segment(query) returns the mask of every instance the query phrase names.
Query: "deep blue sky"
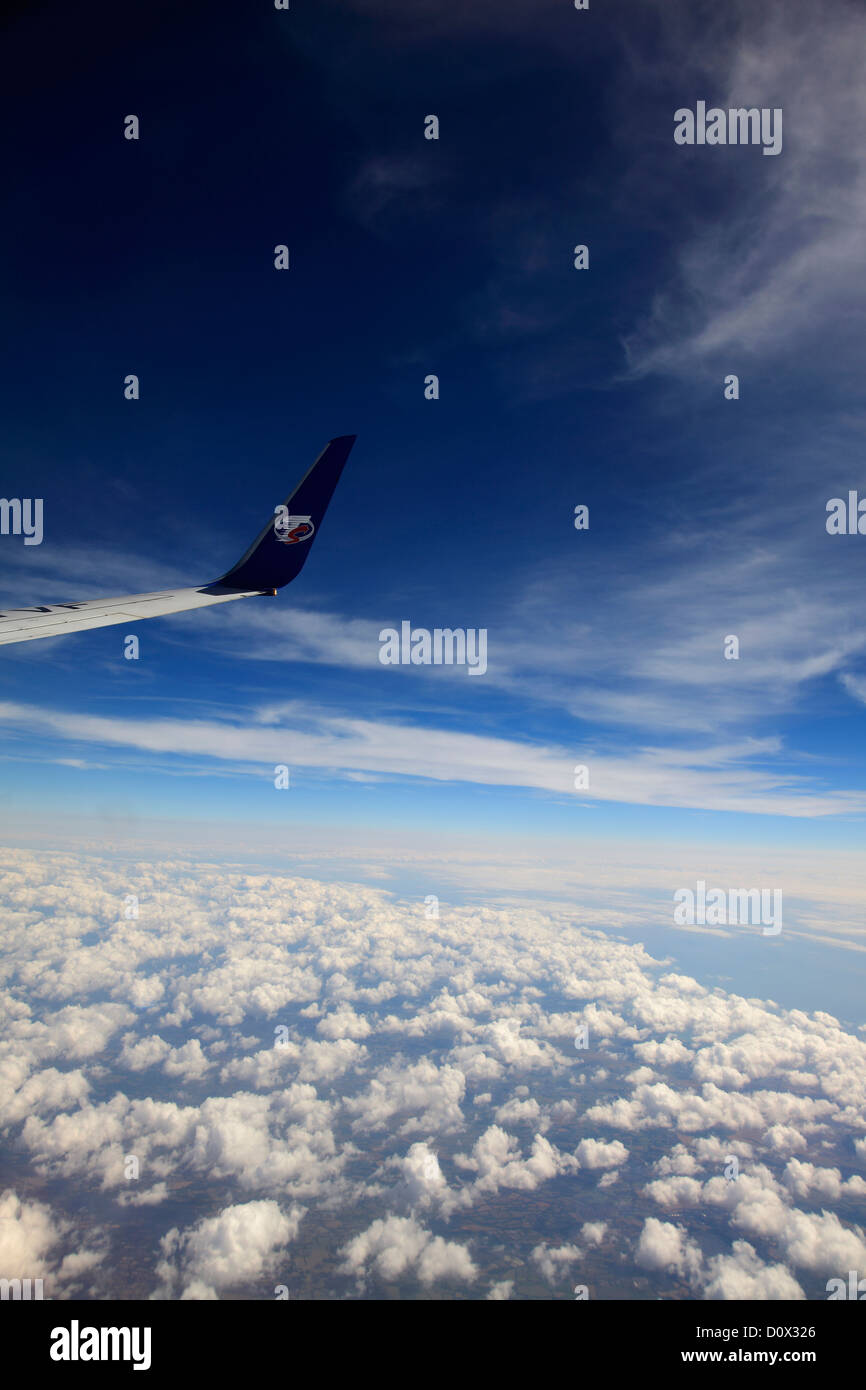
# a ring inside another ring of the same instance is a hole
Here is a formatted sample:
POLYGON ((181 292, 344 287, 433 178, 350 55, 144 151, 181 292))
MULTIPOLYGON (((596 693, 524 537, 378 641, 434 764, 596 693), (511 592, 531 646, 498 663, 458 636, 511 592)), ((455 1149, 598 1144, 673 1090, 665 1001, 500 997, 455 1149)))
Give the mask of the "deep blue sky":
POLYGON ((866 798, 861 537, 826 536, 825 501, 866 482, 862 465, 862 181, 856 105, 843 79, 856 11, 839 2, 811 29, 809 7, 776 4, 757 17, 746 6, 600 5, 583 14, 552 0, 466 7, 346 0, 277 10, 260 5, 40 6, 6 24, 0 109, 7 136, 0 270, 4 330, 2 495, 45 498, 44 545, 0 537, 0 598, 11 606, 207 582, 233 562, 329 437, 357 432, 357 445, 305 573, 271 608, 264 599, 139 625, 141 661, 122 660, 122 627, 2 649, 3 776, 9 816, 102 814, 477 831, 858 847, 866 798), (785 108, 785 149, 773 160, 750 148, 687 150, 672 142, 676 107, 727 101, 785 108), (377 633, 403 621, 488 629, 488 676, 380 667, 377 633), (277 797, 272 768, 292 765, 292 793, 277 797), (590 765, 590 792, 573 792, 571 767, 590 765), (740 374, 741 400, 722 399, 725 373, 740 374), (740 634, 740 662, 721 659, 726 634, 740 634), (273 246, 290 246, 291 271, 273 270, 273 246), (572 268, 574 244, 590 245, 590 271, 572 268), (123 400, 126 373, 140 375, 141 401, 123 400), (575 504, 590 505, 590 531, 574 532, 575 504), (122 138, 128 112, 141 117, 141 140, 122 138), (424 377, 439 374, 441 400, 424 400, 424 377), (422 137, 427 113, 441 118, 439 142, 422 137))

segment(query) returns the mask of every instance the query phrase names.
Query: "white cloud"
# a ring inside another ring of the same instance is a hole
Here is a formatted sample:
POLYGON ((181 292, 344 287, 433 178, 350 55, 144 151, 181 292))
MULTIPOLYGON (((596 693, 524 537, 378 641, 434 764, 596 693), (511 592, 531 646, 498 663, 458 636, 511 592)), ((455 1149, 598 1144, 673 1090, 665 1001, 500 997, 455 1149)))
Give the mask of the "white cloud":
POLYGON ((595 1221, 584 1223, 581 1228, 581 1236, 586 1243, 591 1246, 600 1246, 604 1241, 608 1226, 607 1222, 595 1221))
POLYGON ((394 1118, 405 1116, 397 1131, 401 1135, 420 1131, 445 1133, 463 1126, 463 1116, 460 1104, 464 1096, 466 1083, 463 1073, 456 1067, 447 1066, 439 1068, 428 1059, 404 1067, 396 1065, 383 1067, 366 1092, 347 1102, 347 1110, 358 1117, 352 1122, 355 1131, 377 1130, 388 1126, 394 1118))
POLYGON ((582 1252, 576 1245, 566 1244, 556 1247, 542 1243, 533 1248, 530 1258, 537 1267, 541 1275, 549 1284, 554 1285, 568 1277, 571 1266, 583 1258, 582 1252))
POLYGON ((716 1255, 709 1259, 701 1297, 713 1300, 772 1301, 802 1300, 806 1297, 802 1288, 785 1267, 779 1264, 766 1264, 760 1260, 752 1246, 744 1240, 737 1240, 733 1243, 731 1255, 716 1255))
POLYGON ((464 1246, 433 1235, 410 1217, 389 1216, 376 1221, 342 1248, 343 1261, 341 1271, 356 1277, 361 1285, 371 1273, 389 1283, 411 1273, 427 1286, 443 1280, 473 1282, 479 1275, 468 1250, 464 1246))
POLYGON ((470 1154, 456 1154, 455 1163, 461 1169, 479 1174, 470 1189, 460 1195, 469 1203, 477 1194, 495 1192, 501 1188, 508 1188, 531 1191, 560 1173, 574 1170, 578 1164, 574 1158, 559 1151, 543 1135, 536 1135, 532 1142, 530 1156, 524 1160, 517 1141, 499 1126, 493 1125, 488 1128, 475 1143, 470 1154))
POLYGON ((221 1292, 242 1284, 261 1280, 263 1276, 279 1270, 279 1262, 285 1262, 285 1247, 296 1238, 305 1209, 295 1206, 286 1214, 275 1200, 260 1200, 227 1207, 218 1216, 202 1220, 188 1230, 171 1229, 161 1240, 163 1258, 156 1268, 161 1281, 156 1297, 190 1300, 216 1300, 221 1292))
POLYGON ((166 1075, 188 1081, 202 1079, 212 1066, 202 1051, 201 1044, 198 1039, 192 1039, 179 1048, 171 1049, 163 1063, 163 1069, 166 1075))
POLYGON ((629 1155, 628 1149, 618 1140, 607 1142, 591 1138, 581 1140, 576 1150, 576 1154, 581 1166, 592 1169, 617 1167, 626 1162, 629 1155))
POLYGON ((647 1185, 644 1192, 660 1205, 668 1209, 677 1209, 694 1206, 700 1203, 702 1188, 701 1183, 692 1177, 680 1175, 656 1180, 647 1185))
POLYGON ((456 1200, 448 1185, 440 1166, 438 1157, 428 1144, 420 1141, 412 1144, 405 1156, 394 1155, 386 1161, 386 1166, 399 1174, 400 1180, 399 1194, 409 1207, 423 1209, 434 1205, 445 1215, 454 1209, 456 1200))
POLYGON ((647 1270, 672 1272, 682 1277, 694 1278, 700 1270, 702 1259, 700 1249, 696 1243, 689 1239, 684 1228, 653 1218, 646 1218, 635 1251, 636 1263, 647 1270))
MULTIPOLYGON (((117 718, 57 711, 0 702, 0 725, 40 732, 40 736, 199 761, 202 767, 224 762, 259 776, 261 767, 278 765, 287 744, 293 748, 293 766, 341 771, 343 775, 361 772, 440 781, 526 788, 572 796, 576 750, 443 729, 346 717, 307 716, 306 726, 260 724, 252 712, 247 723, 225 721, 117 718)), ((811 817, 847 813, 866 808, 866 793, 843 790, 822 793, 789 772, 775 771, 770 777, 746 764, 778 750, 778 745, 752 742, 671 750, 648 747, 631 750, 627 756, 594 752, 592 790, 581 795, 605 801, 811 817)))
MULTIPOLYGON (((65 1256, 60 1252, 76 1238, 74 1223, 56 1215, 46 1203, 21 1198, 12 1188, 0 1193, 0 1278, 11 1280, 43 1280, 42 1298, 81 1296, 85 1289, 80 1282, 82 1277, 90 1273, 104 1258, 106 1248, 69 1250, 65 1256)), ((35 1287, 31 1282, 31 1296, 36 1297, 35 1287)), ((99 1241, 101 1233, 94 1231, 93 1235, 99 1241)))

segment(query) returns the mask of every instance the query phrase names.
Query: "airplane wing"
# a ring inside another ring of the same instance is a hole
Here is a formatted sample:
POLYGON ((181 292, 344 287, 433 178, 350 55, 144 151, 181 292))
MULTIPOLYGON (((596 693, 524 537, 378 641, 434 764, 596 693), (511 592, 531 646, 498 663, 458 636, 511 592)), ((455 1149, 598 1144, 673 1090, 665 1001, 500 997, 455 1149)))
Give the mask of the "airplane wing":
POLYGON ((216 581, 202 586, 128 596, 0 610, 0 644, 26 641, 121 623, 130 624, 143 619, 264 594, 274 594, 297 576, 304 564, 356 437, 344 436, 330 441, 300 483, 270 518, 254 542, 236 564, 216 581))

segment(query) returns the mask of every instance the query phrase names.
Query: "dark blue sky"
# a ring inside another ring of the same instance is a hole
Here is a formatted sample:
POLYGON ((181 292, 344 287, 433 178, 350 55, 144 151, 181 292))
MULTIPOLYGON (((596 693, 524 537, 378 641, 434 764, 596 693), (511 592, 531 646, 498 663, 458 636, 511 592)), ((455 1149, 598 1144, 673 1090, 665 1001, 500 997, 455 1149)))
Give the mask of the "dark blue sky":
POLYGON ((315 5, 41 6, 6 23, 0 103, 8 141, 0 262, 4 330, 2 495, 45 498, 45 543, 0 537, 0 596, 11 605, 208 582, 233 562, 329 437, 354 432, 359 439, 308 567, 272 608, 256 601, 140 625, 141 661, 123 661, 121 627, 2 650, 7 796, 21 810, 70 818, 117 806, 132 815, 477 828, 494 833, 719 838, 747 843, 859 845, 866 795, 861 537, 827 537, 824 503, 862 481, 862 159, 855 138, 860 109, 843 79, 858 12, 839 2, 819 26, 806 6, 652 5, 478 4, 461 8, 351 0, 315 5), (754 148, 688 149, 673 144, 673 111, 700 100, 785 108, 785 149, 773 160, 754 148), (378 631, 399 623, 488 629, 489 674, 381 667, 378 631), (293 765, 292 796, 275 798, 272 766, 293 765), (573 791, 573 764, 591 767, 589 793, 573 791), (723 400, 726 373, 740 374, 741 400, 723 400), (274 271, 275 244, 289 244, 291 270, 274 271), (140 376, 141 400, 124 401, 123 378, 140 376), (740 635, 740 661, 722 659, 727 634, 740 635), (127 113, 141 118, 140 141, 122 138, 127 113), (574 531, 575 504, 590 506, 590 530, 574 531), (573 269, 575 244, 590 246, 590 270, 573 269), (441 399, 424 400, 426 374, 440 376, 441 399), (423 139, 427 114, 440 117, 440 140, 423 139))

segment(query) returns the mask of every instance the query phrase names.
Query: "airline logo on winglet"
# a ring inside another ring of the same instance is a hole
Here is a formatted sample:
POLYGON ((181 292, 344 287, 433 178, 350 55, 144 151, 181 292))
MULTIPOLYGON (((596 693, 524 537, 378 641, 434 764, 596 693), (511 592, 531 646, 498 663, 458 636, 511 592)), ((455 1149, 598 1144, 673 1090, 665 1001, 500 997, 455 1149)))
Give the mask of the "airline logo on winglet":
MULTIPOLYGON (((275 508, 254 541, 232 568, 217 578, 196 587, 32 607, 0 610, 0 645, 54 637, 142 618, 159 617, 244 598, 276 593, 298 577, 309 554, 355 440, 355 435, 344 435, 331 440, 282 505, 275 508), (309 508, 309 512, 296 511, 292 508, 309 508)), ((0 499, 0 537, 17 528, 20 499, 0 499)))
POLYGON ((309 515, 288 515, 286 505, 282 505, 276 508, 276 518, 274 524, 275 535, 278 541, 283 544, 292 545, 310 539, 314 533, 315 527, 309 515))

